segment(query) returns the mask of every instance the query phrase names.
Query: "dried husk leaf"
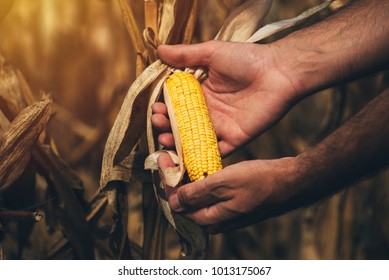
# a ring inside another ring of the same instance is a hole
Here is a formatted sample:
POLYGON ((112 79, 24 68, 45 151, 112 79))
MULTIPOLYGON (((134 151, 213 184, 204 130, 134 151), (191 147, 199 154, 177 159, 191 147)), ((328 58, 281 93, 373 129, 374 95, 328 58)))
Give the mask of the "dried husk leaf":
POLYGON ((147 53, 146 51, 146 47, 143 41, 142 35, 136 23, 135 17, 130 5, 128 4, 126 0, 118 0, 119 5, 121 9, 125 25, 129 34, 129 36, 134 47, 135 51, 137 55, 137 68, 136 73, 138 74, 145 69, 146 65, 147 58, 146 57, 147 53))
MULTIPOLYGON (((158 170, 157 157, 162 151, 155 152, 157 147, 153 129, 152 125, 150 121, 147 122, 147 140, 149 153, 149 157, 145 161, 145 170, 152 170, 153 180, 154 194, 166 219, 167 219, 169 223, 175 227, 175 223, 169 206, 165 196, 164 189, 163 185, 160 183, 160 179, 156 170, 158 170)), ((150 99, 148 107, 147 116, 148 121, 151 119, 152 111, 151 106, 160 98, 162 91, 166 78, 170 75, 172 71, 171 69, 167 69, 161 76, 159 80, 155 81, 155 85, 152 93, 150 99)), ((173 152, 167 151, 173 158, 177 158, 173 152)), ((155 234, 159 234, 160 229, 155 228, 155 234)), ((145 232, 145 238, 154 238, 153 236, 149 236, 145 232)), ((145 195, 146 190, 144 190, 144 199, 149 196, 145 195)))
POLYGON ((128 33, 137 55, 142 54, 144 53, 145 49, 145 47, 141 34, 137 25, 135 17, 130 5, 128 4, 126 0, 118 0, 119 5, 121 9, 124 20, 128 33))
MULTIPOLYGON (((150 97, 147 113, 147 120, 150 120, 152 115, 152 110, 151 108, 154 103, 160 98, 165 81, 170 74, 171 74, 171 70, 170 69, 166 69, 166 70, 161 76, 159 80, 157 81, 153 91, 150 97)), ((147 135, 148 151, 150 155, 156 151, 156 143, 154 135, 153 127, 150 121, 147 121, 147 135)))
MULTIPOLYGON (((178 127, 174 111, 169 94, 165 83, 163 88, 164 96, 164 101, 167 107, 170 122, 174 138, 176 151, 178 153, 176 154, 169 153, 174 161, 178 166, 161 170, 162 174, 161 180, 163 184, 172 187, 176 187, 182 180, 186 169, 185 169, 183 161, 182 145, 180 136, 178 131, 178 127)), ((158 170, 157 159, 161 152, 165 151, 158 151, 153 153, 146 159, 145 164, 145 169, 158 170)))
POLYGON ((183 259, 206 259, 209 254, 209 241, 208 234, 199 226, 192 221, 186 218, 181 215, 172 212, 173 217, 176 224, 176 229, 179 234, 185 242, 182 253, 183 253, 183 259))
POLYGON ((168 225, 168 221, 164 217, 164 213, 161 212, 160 203, 156 198, 154 189, 152 184, 144 184, 142 190, 142 205, 144 221, 143 247, 142 258, 145 259, 164 259, 164 250, 165 244, 166 230, 168 225))
MULTIPOLYGON (((146 170, 159 171, 159 178, 155 178, 156 174, 154 176, 155 193, 164 214, 166 218, 173 227, 176 228, 176 224, 173 217, 172 213, 164 193, 164 186, 169 186, 176 187, 181 181, 185 172, 185 169, 183 164, 182 151, 179 156, 171 151, 161 150, 155 151, 156 147, 151 122, 147 122, 147 135, 149 150, 149 156, 146 158, 144 167, 146 170), (158 158, 161 153, 168 153, 177 166, 160 170, 157 161, 158 158), (158 189, 158 188, 162 191, 162 196, 158 189)), ((165 80, 173 71, 169 70, 165 74, 158 82, 150 99, 147 119, 150 120, 152 114, 151 105, 155 103, 160 96, 163 87, 164 92, 166 91, 165 80)), ((165 104, 170 104, 170 108, 172 108, 170 98, 164 94, 165 104)), ((181 143, 178 135, 176 139, 175 137, 176 144, 181 143)), ((174 115, 170 122, 176 123, 174 115)), ((177 128, 177 125, 173 126, 177 128)), ((177 149, 181 151, 183 149, 177 149)))
POLYGON ((149 103, 150 94, 149 87, 168 67, 158 60, 144 70, 141 75, 137 78, 130 88, 124 101, 107 140, 104 152, 100 185, 102 189, 111 181, 129 181, 130 179, 132 161, 129 155, 132 151, 146 127, 146 123, 147 107, 149 103))
POLYGON ((184 37, 186 26, 190 17, 191 13, 192 7, 195 1, 165 0, 163 3, 163 8, 162 12, 160 25, 158 34, 159 40, 162 44, 176 44, 182 42, 184 37))
POLYGON ((32 148, 41 133, 45 127, 50 117, 52 109, 52 99, 45 99, 28 107, 21 111, 19 115, 15 118, 1 136, 0 147, 0 193, 5 191, 22 173, 24 169, 31 157, 32 148))
POLYGON ((328 1, 312 8, 302 13, 296 17, 290 19, 284 20, 269 24, 261 28, 257 31, 249 38, 248 38, 246 42, 250 42, 254 43, 267 38, 281 32, 286 32, 287 34, 288 29, 292 28, 296 29, 299 25, 303 23, 322 12, 330 6, 333 1, 328 1))
POLYGON ((180 157, 175 153, 171 151, 165 150, 160 150, 151 154, 146 158, 144 166, 146 170, 151 170, 158 171, 158 169, 161 173, 160 172, 161 179, 164 184, 168 186, 174 187, 178 185, 182 179, 181 175, 182 171, 182 169, 179 164, 180 164, 180 160, 182 162, 182 158, 180 159, 180 157), (172 159, 172 161, 178 166, 163 169, 160 170, 158 165, 157 160, 160 154, 162 154, 163 153, 167 153, 172 159))
POLYGON ((194 32, 197 15, 199 5, 198 0, 193 0, 193 4, 189 13, 188 21, 185 27, 183 34, 182 43, 185 44, 190 44, 192 41, 193 36, 194 32))
POLYGON ((144 10, 145 22, 145 26, 146 28, 150 28, 155 32, 153 33, 158 34, 158 1, 156 0, 144 0, 144 10))
POLYGON ((264 18, 267 14, 271 6, 272 0, 251 0, 246 2, 237 8, 232 11, 225 21, 222 27, 214 39, 217 40, 239 42, 245 41, 261 26, 264 18))
POLYGON ((53 153, 49 146, 45 145, 37 145, 34 150, 33 153, 34 158, 39 164, 43 174, 51 187, 53 187, 58 195, 59 199, 62 203, 60 205, 54 204, 56 214, 60 217, 61 228, 67 238, 80 259, 93 259, 94 254, 92 249, 93 247, 93 240, 90 238, 91 234, 87 224, 85 212, 73 190, 82 188, 82 183, 77 174, 71 171, 69 167, 53 153))
MULTIPOLYGON (((99 191, 94 194, 94 196, 89 203, 89 211, 86 215, 86 220, 93 223, 89 226, 92 227, 94 232, 101 230, 99 229, 97 224, 101 223, 104 224, 104 218, 99 217, 98 221, 95 216, 101 215, 111 217, 112 213, 108 210, 112 209, 106 207, 107 203, 107 199, 105 195, 99 191), (96 221, 93 221, 94 218, 96 221)), ((52 247, 49 252, 49 258, 55 258, 54 256, 58 255, 62 251, 63 251, 65 246, 69 245, 69 240, 64 238, 65 237, 61 235, 56 235, 57 239, 52 243, 56 245, 52 247)), ((116 258, 113 254, 109 256, 109 259, 116 258)), ((104 246, 96 242, 95 246, 104 246)))
POLYGON ((149 27, 147 27, 143 32, 144 41, 146 42, 147 54, 147 58, 149 63, 152 63, 156 61, 157 59, 157 47, 159 44, 158 40, 155 33, 153 29, 149 27))

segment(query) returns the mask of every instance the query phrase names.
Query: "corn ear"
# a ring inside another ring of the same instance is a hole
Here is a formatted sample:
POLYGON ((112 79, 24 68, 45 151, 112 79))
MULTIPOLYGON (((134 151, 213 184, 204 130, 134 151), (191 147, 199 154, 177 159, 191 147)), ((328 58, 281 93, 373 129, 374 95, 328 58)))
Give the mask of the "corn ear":
POLYGON ((191 181, 200 180, 214 173, 222 168, 221 159, 216 135, 208 110, 203 92, 200 83, 193 75, 186 72, 174 72, 166 81, 166 85, 164 95, 166 105, 167 104, 169 116, 172 126, 173 133, 176 140, 176 147, 178 151, 182 149, 182 155, 185 167, 191 181))

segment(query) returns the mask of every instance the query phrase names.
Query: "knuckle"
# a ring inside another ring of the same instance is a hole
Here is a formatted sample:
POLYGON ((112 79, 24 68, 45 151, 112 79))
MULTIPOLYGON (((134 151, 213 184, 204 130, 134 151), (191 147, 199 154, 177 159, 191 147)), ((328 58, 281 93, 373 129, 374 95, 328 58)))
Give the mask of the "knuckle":
POLYGON ((185 206, 191 206, 191 198, 190 200, 191 195, 186 188, 179 188, 177 191, 177 195, 180 202, 185 206))

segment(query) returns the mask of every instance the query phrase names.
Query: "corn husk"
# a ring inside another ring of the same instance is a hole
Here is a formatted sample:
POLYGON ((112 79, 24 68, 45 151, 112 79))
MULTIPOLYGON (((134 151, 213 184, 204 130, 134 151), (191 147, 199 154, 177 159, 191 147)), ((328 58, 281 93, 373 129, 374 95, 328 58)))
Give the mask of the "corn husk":
POLYGON ((316 16, 319 16, 319 14, 329 7, 332 1, 328 1, 312 8, 302 13, 294 18, 284 20, 269 24, 261 28, 246 40, 246 42, 258 42, 265 39, 275 35, 278 33, 287 31, 287 29, 291 29, 295 30, 298 26, 302 24, 306 21, 316 16))

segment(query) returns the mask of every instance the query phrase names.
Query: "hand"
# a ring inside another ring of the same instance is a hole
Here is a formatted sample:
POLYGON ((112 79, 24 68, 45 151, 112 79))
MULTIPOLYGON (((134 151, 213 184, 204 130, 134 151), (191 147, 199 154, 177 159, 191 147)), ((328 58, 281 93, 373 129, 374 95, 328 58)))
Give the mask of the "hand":
MULTIPOLYGON (((235 43, 216 41, 210 41, 202 44, 192 45, 160 46, 158 50, 159 57, 165 62, 176 67, 185 67, 202 65, 208 67, 208 77, 202 84, 203 89, 209 110, 219 141, 219 149, 224 157, 269 128, 284 116, 297 101, 293 93, 297 91, 288 77, 279 71, 273 59, 275 49, 273 49, 267 45, 259 45, 244 43, 235 43)), ((158 103, 153 106, 154 115, 151 122, 161 133, 159 140, 161 144, 170 147, 174 146, 173 138, 170 134, 170 126, 167 119, 166 110, 162 104, 158 103)))
MULTIPOLYGON (((175 188, 165 186, 170 207, 176 212, 180 212, 210 233, 218 233, 242 227, 282 213, 289 209, 292 204, 289 199, 296 196, 299 191, 295 186, 295 179, 298 175, 295 158, 284 158, 275 160, 258 160, 246 161, 229 166, 211 175, 204 179, 175 188)), ((158 159, 158 163, 161 169, 175 166, 168 154, 161 154, 158 159)))

